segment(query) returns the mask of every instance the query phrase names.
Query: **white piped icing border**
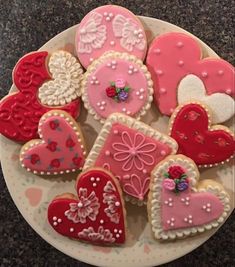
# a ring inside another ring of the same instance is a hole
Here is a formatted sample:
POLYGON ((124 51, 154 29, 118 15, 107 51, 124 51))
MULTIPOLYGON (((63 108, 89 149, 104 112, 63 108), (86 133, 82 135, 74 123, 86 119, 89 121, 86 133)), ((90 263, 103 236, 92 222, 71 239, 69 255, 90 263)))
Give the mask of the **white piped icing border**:
POLYGON ((96 161, 111 130, 113 124, 115 123, 119 123, 140 132, 141 133, 158 141, 160 141, 170 146, 172 150, 172 154, 176 154, 177 150, 178 150, 178 146, 175 140, 167 135, 161 133, 149 126, 142 122, 123 114, 119 113, 113 113, 108 117, 97 138, 93 146, 93 147, 87 157, 84 165, 83 170, 85 170, 90 167, 94 166, 95 162, 96 161))
MULTIPOLYGON (((169 136, 171 136, 173 126, 175 119, 182 108, 187 105, 191 104, 195 104, 199 105, 204 108, 206 112, 208 117, 208 129, 209 131, 222 130, 228 133, 235 138, 234 134, 230 129, 223 125, 212 125, 212 119, 211 121, 212 116, 212 112, 207 106, 202 103, 198 101, 189 101, 191 102, 186 102, 178 106, 174 111, 171 116, 169 121, 168 132, 169 136)), ((233 154, 232 156, 224 161, 218 163, 210 164, 198 165, 199 168, 206 168, 220 165, 221 163, 222 165, 226 162, 229 162, 234 156, 233 154)))
POLYGON ((45 175, 55 175, 73 172, 80 170, 82 170, 82 167, 78 169, 70 169, 63 171, 56 172, 56 171, 50 172, 52 171, 36 171, 29 168, 25 168, 25 166, 23 163, 24 157, 23 157, 26 151, 37 145, 45 143, 45 141, 41 139, 43 138, 41 131, 41 128, 46 119, 53 116, 58 116, 65 119, 73 128, 76 134, 82 150, 84 158, 87 154, 87 152, 84 143, 84 139, 80 130, 79 126, 75 120, 67 113, 63 111, 59 110, 53 110, 44 114, 40 119, 38 126, 38 132, 40 139, 35 139, 31 140, 25 144, 23 146, 21 149, 19 158, 21 166, 27 170, 29 172, 33 172, 34 174, 45 175))
POLYGON ((172 155, 174 156, 169 156, 161 163, 156 166, 151 175, 150 190, 148 197, 148 214, 149 220, 153 234, 156 239, 167 240, 171 240, 177 238, 184 238, 190 235, 193 235, 197 233, 201 233, 212 228, 216 227, 224 221, 227 216, 230 209, 230 202, 228 194, 218 186, 208 185, 204 188, 197 189, 197 185, 199 180, 199 173, 195 164, 192 160, 182 155, 172 155), (162 203, 161 198, 162 180, 163 182, 164 176, 160 174, 164 172, 173 164, 176 164, 181 166, 187 170, 188 177, 190 177, 191 188, 193 192, 209 192, 215 195, 220 199, 224 206, 224 211, 220 217, 216 219, 209 223, 205 224, 201 226, 196 226, 188 228, 179 229, 164 231, 162 227, 161 216, 161 207, 162 203))
POLYGON ((147 85, 148 95, 147 100, 145 104, 133 117, 138 120, 150 109, 152 100, 153 100, 153 82, 151 78, 151 75, 147 68, 140 59, 139 59, 133 55, 131 55, 127 53, 122 53, 113 51, 109 51, 105 53, 104 53, 100 58, 93 61, 91 65, 90 64, 86 72, 83 76, 82 85, 82 98, 85 107, 88 111, 95 119, 100 121, 101 123, 105 123, 105 118, 101 117, 94 109, 90 104, 89 99, 87 92, 88 81, 90 76, 91 76, 98 67, 100 65, 104 63, 109 59, 111 58, 115 60, 116 59, 123 59, 132 63, 136 64, 141 70, 144 74, 147 80, 147 85))

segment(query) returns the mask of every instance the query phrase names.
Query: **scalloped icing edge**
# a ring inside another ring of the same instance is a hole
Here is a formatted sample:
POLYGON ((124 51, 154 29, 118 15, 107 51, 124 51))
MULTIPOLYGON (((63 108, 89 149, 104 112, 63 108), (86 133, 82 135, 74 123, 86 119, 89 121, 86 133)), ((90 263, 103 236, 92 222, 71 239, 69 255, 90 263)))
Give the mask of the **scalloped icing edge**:
MULTIPOLYGON (((201 106, 206 111, 208 118, 208 129, 209 131, 222 130, 228 133, 234 138, 235 138, 235 136, 233 132, 227 127, 223 125, 212 125, 212 119, 211 121, 212 116, 212 112, 208 106, 207 106, 203 103, 199 101, 188 101, 190 102, 186 102, 178 106, 177 107, 172 114, 169 121, 168 128, 168 133, 170 137, 171 135, 172 129, 175 119, 177 116, 180 110, 185 106, 189 104, 196 104, 201 106)), ((230 161, 235 155, 232 155, 227 159, 223 161, 216 163, 212 164, 208 164, 198 165, 199 168, 205 168, 217 166, 221 164, 225 164, 225 163, 230 161)))
POLYGON ((33 147, 38 145, 41 144, 45 143, 45 142, 41 133, 41 127, 47 118, 54 116, 60 116, 60 117, 65 119, 72 127, 76 134, 78 138, 78 141, 80 145, 83 152, 84 158, 87 154, 87 152, 83 135, 80 129, 79 125, 69 114, 64 111, 60 110, 51 110, 43 115, 40 119, 38 126, 38 132, 40 139, 33 139, 23 145, 20 151, 19 159, 20 161, 21 166, 27 170, 29 172, 31 172, 35 174, 44 175, 55 175, 73 172, 75 172, 79 170, 82 170, 82 166, 78 169, 70 169, 63 171, 56 172, 46 171, 38 171, 27 168, 25 166, 22 162, 23 162, 23 157, 24 153, 33 147))
POLYGON ((208 185, 204 188, 198 189, 197 187, 199 180, 199 173, 196 164, 189 158, 183 155, 177 155, 169 156, 155 167, 151 174, 150 191, 148 197, 148 201, 147 205, 148 215, 149 220, 153 234, 156 239, 165 240, 172 240, 178 238, 184 238, 188 236, 203 232, 210 229, 215 228, 224 221, 227 216, 230 209, 230 199, 228 194, 218 186, 208 185), (193 192, 209 192, 213 194, 218 197, 224 206, 224 210, 221 216, 209 223, 200 226, 196 226, 187 228, 164 231, 161 225, 161 194, 162 176, 157 174, 162 171, 170 167, 172 163, 176 163, 185 168, 189 174, 191 179, 191 188, 193 192))
POLYGON ((95 119, 99 121, 103 124, 105 122, 105 118, 101 117, 94 109, 90 104, 89 99, 87 92, 87 82, 90 76, 96 70, 99 65, 105 63, 108 59, 112 58, 123 59, 134 63, 143 71, 146 78, 148 87, 147 86, 148 93, 148 97, 146 102, 144 106, 133 116, 132 117, 138 120, 150 109, 152 101, 153 101, 153 82, 151 78, 151 75, 147 68, 140 59, 139 59, 133 55, 127 54, 129 53, 124 53, 112 51, 107 51, 109 52, 104 53, 101 57, 93 61, 91 65, 89 65, 87 70, 85 74, 83 75, 83 79, 81 85, 82 99, 84 103, 84 105, 87 110, 95 119))
MULTIPOLYGON (((178 145, 175 140, 167 135, 163 134, 159 132, 155 129, 149 126, 144 123, 126 115, 119 113, 113 113, 108 117, 99 134, 91 150, 86 159, 83 169, 84 170, 93 166, 95 163, 100 153, 114 123, 119 123, 133 129, 138 131, 147 136, 168 145, 172 149, 171 154, 176 154, 178 149, 178 145)), ((125 200, 129 201, 133 204, 144 205, 143 201, 139 201, 135 198, 128 195, 124 195, 125 200)))
POLYGON ((46 67, 51 79, 44 82, 43 83, 38 89, 38 91, 39 93, 39 89, 45 85, 46 83, 53 82, 57 79, 53 78, 53 74, 51 71, 51 58, 57 53, 63 53, 69 55, 76 60, 76 63, 78 63, 80 67, 79 70, 80 73, 78 74, 80 75, 78 87, 79 87, 79 90, 76 91, 77 96, 69 101, 68 102, 66 98, 66 103, 62 104, 62 103, 57 104, 59 105, 48 105, 47 103, 43 103, 42 99, 37 94, 37 98, 40 103, 45 106, 55 108, 55 109, 59 107, 64 106, 80 98, 82 93, 82 82, 84 74, 84 72, 80 62, 78 58, 76 57, 71 53, 67 51, 62 49, 59 49, 52 52, 51 53, 47 52, 48 54, 45 63, 46 63, 46 67))

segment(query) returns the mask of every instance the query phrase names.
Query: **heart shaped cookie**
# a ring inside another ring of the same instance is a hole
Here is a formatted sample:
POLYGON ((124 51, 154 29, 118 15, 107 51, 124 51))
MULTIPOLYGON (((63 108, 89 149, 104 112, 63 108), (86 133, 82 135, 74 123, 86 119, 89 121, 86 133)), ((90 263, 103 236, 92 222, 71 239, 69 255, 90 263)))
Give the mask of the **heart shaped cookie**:
POLYGON ((233 133, 226 127, 221 125, 211 126, 211 114, 207 107, 202 104, 190 102, 192 103, 186 103, 178 107, 171 116, 169 128, 169 135, 177 141, 179 148, 177 153, 183 154, 193 159, 196 164, 203 167, 213 166, 230 160, 234 156, 235 150, 235 141, 233 133))
POLYGON ((183 78, 180 83, 178 87, 178 103, 181 104, 191 101, 199 101, 205 104, 212 112, 212 124, 221 123, 229 119, 234 115, 235 111, 235 103, 233 98, 226 94, 222 93, 216 93, 209 95, 207 95, 205 87, 201 79, 194 75, 190 74, 183 78))
POLYGON ((146 199, 149 188, 150 174, 155 165, 162 160, 168 155, 176 153, 178 148, 177 144, 174 139, 157 131, 144 123, 119 113, 114 113, 109 116, 99 134, 85 162, 84 169, 95 166, 105 168, 111 171, 119 181, 122 188, 126 194, 125 199, 130 201, 134 204, 143 205, 146 199))
POLYGON ((20 155, 20 159, 21 165, 29 171, 31 171, 36 174, 47 175, 74 172, 79 169, 82 169, 85 159, 86 151, 84 145, 84 140, 79 126, 73 118, 68 113, 57 110, 52 110, 42 116, 39 122, 38 132, 41 139, 35 139, 28 142, 21 148, 20 155))
POLYGON ((229 200, 229 196, 224 190, 221 184, 209 179, 198 183, 199 177, 199 173, 196 166, 192 160, 182 155, 173 155, 168 157, 157 165, 151 175, 151 180, 148 204, 148 213, 149 219, 154 236, 157 239, 168 240, 178 238, 182 238, 209 230, 214 227, 218 227, 226 218, 230 209, 229 200))
POLYGON ((202 51, 198 41, 188 35, 183 33, 171 32, 159 36, 154 39, 149 49, 146 62, 153 80, 155 93, 154 98, 161 112, 166 115, 171 115, 177 105, 177 89, 180 82, 184 77, 192 73, 202 80, 206 89, 206 94, 209 95, 216 93, 222 93, 227 94, 233 97, 235 96, 235 89, 234 82, 235 76, 234 67, 230 64, 222 59, 210 58, 202 58, 202 51))
POLYGON ((94 168, 80 174, 78 177, 76 186, 77 196, 68 193, 56 197, 50 204, 48 208, 48 220, 54 230, 63 235, 72 238, 97 244, 121 244, 125 242, 125 214, 126 214, 121 192, 112 174, 102 169, 94 168))
MULTIPOLYGON (((53 106, 45 106, 38 97, 38 89, 51 78, 47 68, 48 52, 44 51, 39 52, 33 52, 26 55, 18 61, 13 71, 13 81, 16 87, 20 91, 12 93, 1 100, 0 105, 0 133, 9 138, 18 142, 27 142, 33 138, 37 138, 37 129, 39 120, 43 114, 51 110, 53 106)), ((71 114, 75 118, 78 116, 80 107, 80 99, 76 99, 66 103, 60 104, 55 108, 63 110, 71 114)), ((58 90, 62 91, 59 95, 57 90, 57 98, 63 93, 63 83, 58 90)), ((69 77, 68 80, 64 80, 64 83, 69 82, 69 77)))

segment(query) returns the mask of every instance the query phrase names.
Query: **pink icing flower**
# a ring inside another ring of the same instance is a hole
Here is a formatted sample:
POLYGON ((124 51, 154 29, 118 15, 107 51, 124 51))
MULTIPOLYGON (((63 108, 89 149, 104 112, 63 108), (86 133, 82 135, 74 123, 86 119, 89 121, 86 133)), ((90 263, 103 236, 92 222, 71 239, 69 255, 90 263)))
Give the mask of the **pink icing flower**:
POLYGON ((139 133, 135 133, 133 138, 131 138, 130 133, 126 131, 123 131, 121 137, 121 142, 119 143, 113 143, 112 146, 115 151, 117 151, 114 155, 114 159, 119 162, 123 162, 122 169, 125 171, 129 171, 134 167, 138 169, 139 170, 143 170, 146 165, 150 166, 154 164, 154 158, 151 154, 156 148, 156 144, 148 142, 145 137, 145 136, 139 133))
POLYGON ((118 78, 117 80, 116 78, 115 85, 117 88, 124 88, 126 83, 124 79, 120 78, 118 78))
POLYGON ((121 183, 123 187, 123 191, 132 196, 137 198, 141 200, 143 200, 149 189, 150 177, 144 177, 146 178, 141 177, 141 178, 135 174, 132 174, 130 178, 128 179, 121 179, 121 183))
POLYGON ((87 193, 87 189, 85 188, 80 188, 78 194, 78 202, 71 203, 69 204, 70 208, 69 210, 68 210, 64 213, 67 218, 75 223, 86 223, 88 217, 91 221, 95 221, 99 210, 100 204, 98 198, 93 190, 88 197, 87 193))
POLYGON ((163 183, 163 187, 166 189, 171 191, 175 189, 175 184, 174 180, 166 178, 167 179, 164 179, 163 183))

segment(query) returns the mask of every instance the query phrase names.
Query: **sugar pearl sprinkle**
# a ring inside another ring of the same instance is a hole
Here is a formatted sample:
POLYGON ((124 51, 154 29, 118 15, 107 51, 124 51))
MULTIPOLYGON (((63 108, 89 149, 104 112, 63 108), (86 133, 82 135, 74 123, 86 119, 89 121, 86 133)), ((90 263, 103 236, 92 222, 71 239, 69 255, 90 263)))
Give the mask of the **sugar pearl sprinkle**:
POLYGON ((115 45, 115 41, 110 41, 110 45, 113 46, 115 45))
POLYGON ((211 212, 211 205, 212 204, 208 203, 204 205, 203 204, 202 209, 208 213, 211 212))
POLYGON ((188 197, 184 198, 181 198, 181 202, 183 202, 187 207, 190 203, 190 198, 188 197))
POLYGON ((188 215, 188 216, 184 218, 184 222, 189 223, 187 224, 192 224, 193 223, 193 219, 192 215, 188 215))
POLYGON ((113 17, 113 13, 104 12, 104 16, 106 21, 111 21, 111 20, 113 17))
POLYGON ((97 102, 97 105, 100 110, 103 111, 105 110, 106 102, 104 101, 100 101, 102 102, 97 102))
POLYGON ((174 206, 173 205, 173 199, 172 198, 168 198, 168 200, 166 200, 165 199, 164 204, 170 207, 174 206))
POLYGON ((156 70, 157 75, 161 76, 162 74, 163 76, 163 71, 161 70, 156 70))
POLYGON ((144 88, 140 88, 140 89, 136 91, 136 94, 139 99, 142 100, 144 99, 144 92, 145 92, 144 88))
POLYGON ((52 219, 53 219, 53 225, 56 226, 60 223, 62 223, 62 219, 61 218, 57 218, 55 215, 52 219))
POLYGON ((74 228, 70 228, 69 230, 70 232, 74 232, 74 228))
POLYGON ((91 79, 90 84, 94 85, 97 84, 95 85, 99 84, 99 82, 96 77, 97 76, 92 76, 91 79))
POLYGON ((173 227, 174 226, 175 218, 171 217, 173 218, 170 218, 168 221, 167 219, 167 224, 173 227))
POLYGON ((114 60, 110 61, 112 62, 108 62, 106 66, 114 70, 115 68, 116 70, 117 62, 114 60))
POLYGON ((135 69, 133 65, 129 65, 128 70, 128 74, 132 75, 134 73, 138 72, 138 70, 136 67, 135 69))
POLYGON ((208 73, 204 71, 204 72, 201 73, 202 77, 204 78, 208 77, 208 73))
POLYGON ((122 235, 122 230, 114 229, 114 231, 116 238, 119 238, 120 236, 121 233, 122 235))
POLYGON ((128 114, 126 115, 130 115, 132 113, 130 111, 125 108, 122 108, 122 112, 128 114))
POLYGON ((104 220, 102 218, 100 221, 100 224, 104 224, 104 220))
POLYGON ((154 49, 154 53, 158 55, 161 54, 161 50, 158 48, 156 49, 154 49))
POLYGON ((177 42, 176 46, 179 48, 183 47, 183 43, 180 41, 178 42, 177 42))
POLYGON ((92 186, 95 187, 96 187, 98 182, 100 182, 100 177, 96 177, 95 179, 95 177, 91 177, 90 180, 92 182, 92 186))

